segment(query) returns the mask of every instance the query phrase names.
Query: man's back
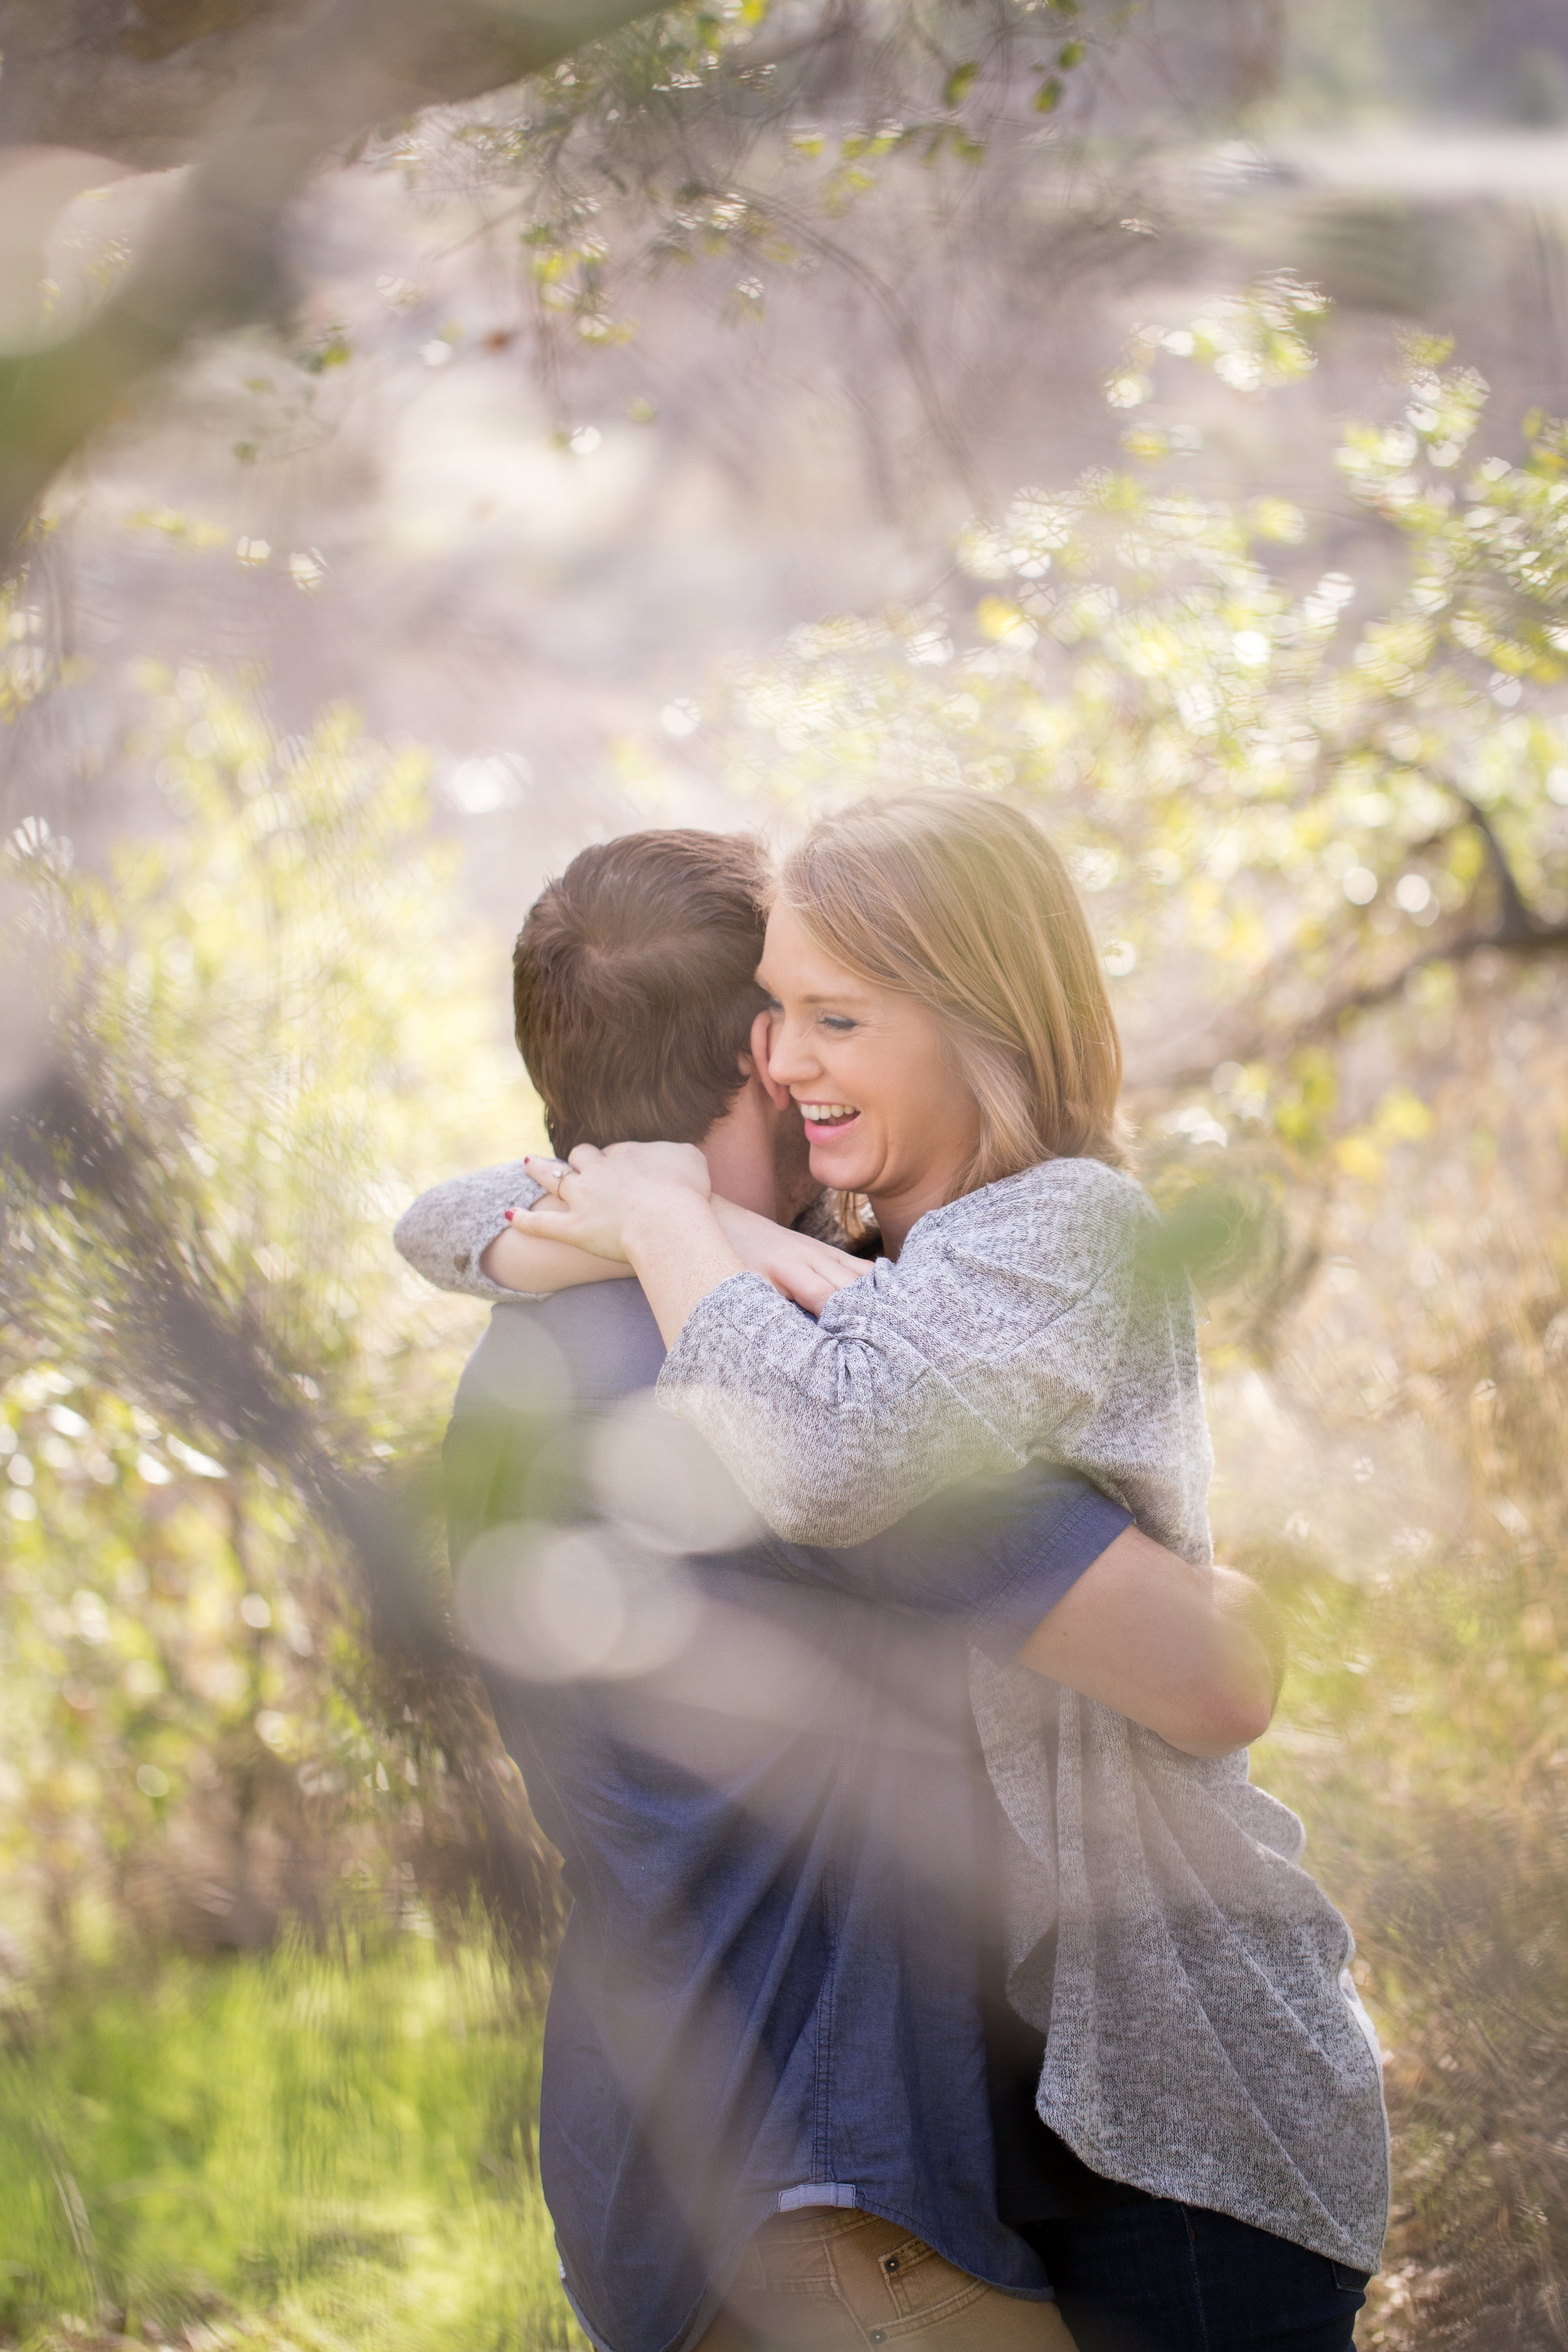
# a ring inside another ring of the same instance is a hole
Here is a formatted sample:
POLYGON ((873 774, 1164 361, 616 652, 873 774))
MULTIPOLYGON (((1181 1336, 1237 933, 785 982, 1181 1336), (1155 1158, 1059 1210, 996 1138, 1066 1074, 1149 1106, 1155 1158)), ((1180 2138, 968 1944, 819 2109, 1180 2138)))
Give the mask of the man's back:
MULTIPOLYGON (((546 2032, 541 2163, 570 2291, 593 2336, 621 2352, 674 2352, 700 2335, 739 2252, 769 2213, 809 2203, 858 2205, 903 2224, 971 2274, 1026 2294, 1046 2290, 1038 2262, 997 2220, 976 1951, 985 1796, 976 1771, 963 1664, 973 1622, 851 1595, 811 1576, 811 1557, 772 1545, 679 1557, 605 1503, 637 1509, 637 1446, 652 1486, 660 1486, 659 1425, 623 1415, 657 1376, 663 1348, 640 1288, 621 1281, 496 1311, 462 1381, 447 1446, 452 1550, 463 1621, 481 1654, 502 1735, 522 1769, 537 1818, 562 1852, 574 1906, 556 1969, 546 2032)), ((1117 1531, 1114 1513, 1061 1570, 1064 1584, 1117 1531)), ((1036 1591, 1022 1601, 1026 1629, 1051 1604, 1036 1591)), ((710 1493, 700 1502, 710 1529, 725 1517, 710 1493)))

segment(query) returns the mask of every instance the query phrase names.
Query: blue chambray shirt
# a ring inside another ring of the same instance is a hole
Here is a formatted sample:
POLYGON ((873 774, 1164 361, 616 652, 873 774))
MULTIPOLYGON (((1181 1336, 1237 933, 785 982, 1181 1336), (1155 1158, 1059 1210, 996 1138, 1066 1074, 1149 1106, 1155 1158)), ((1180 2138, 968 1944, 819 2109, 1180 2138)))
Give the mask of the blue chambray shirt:
MULTIPOLYGON (((681 1564, 679 1622, 656 1660, 563 1668, 558 1647, 501 1640, 483 1664, 498 1721, 542 1827, 561 1852, 574 1906, 555 1968, 545 2032, 540 2128, 542 2174, 571 2301, 601 2352, 689 2352, 710 2324, 742 2248, 769 2213, 806 2204, 857 2205, 905 2227, 965 2272, 1028 2298, 1050 2294, 1039 2259, 999 2220, 979 1975, 990 1799, 977 1763, 964 1663, 969 1644, 1005 1659, 1131 1519, 1075 1475, 1039 1465, 923 1509, 875 1540, 837 1553, 763 1541, 745 1550, 689 1555, 681 1564)), ((653 1385, 665 1351, 640 1288, 624 1281, 498 1308, 461 1381, 447 1449, 451 1548, 462 1595, 469 1547, 485 1530, 594 1519, 581 1465, 605 1409, 653 1385)))

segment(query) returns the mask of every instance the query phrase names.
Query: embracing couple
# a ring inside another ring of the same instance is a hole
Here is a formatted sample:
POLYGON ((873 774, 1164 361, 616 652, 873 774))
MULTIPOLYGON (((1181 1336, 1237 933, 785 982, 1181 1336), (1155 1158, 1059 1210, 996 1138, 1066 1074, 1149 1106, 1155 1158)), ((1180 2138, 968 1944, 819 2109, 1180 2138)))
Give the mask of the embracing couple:
POLYGON ((1348 1928, 1300 1863, 1300 1824, 1248 1780, 1244 1744, 1267 1726, 1279 1678, 1267 1612, 1247 1581, 1212 1566, 1205 1503, 1210 1464, 1189 1283, 1119 1142, 1120 1045, 1091 935, 1060 858, 1029 814, 993 797, 932 792, 863 803, 815 826, 773 875, 754 841, 670 830, 585 849, 530 911, 514 954, 516 1034, 558 1153, 456 1179, 406 1212, 397 1244, 430 1281, 497 1302, 461 1383, 447 1448, 457 1606, 540 1822, 561 1851, 573 1903, 547 2012, 540 2129, 542 2173, 573 2307, 598 2352, 1343 2352, 1386 2215, 1387 2146, 1376 2042, 1350 1981, 1348 1928))

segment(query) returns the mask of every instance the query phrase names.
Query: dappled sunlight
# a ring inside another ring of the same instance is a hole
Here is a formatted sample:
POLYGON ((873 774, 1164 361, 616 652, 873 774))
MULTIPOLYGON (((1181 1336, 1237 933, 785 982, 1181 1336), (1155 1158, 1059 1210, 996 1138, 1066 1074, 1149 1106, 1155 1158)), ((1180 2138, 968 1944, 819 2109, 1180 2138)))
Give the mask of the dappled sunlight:
MULTIPOLYGON (((731 0, 664 11, 388 1, 374 44, 353 10, 153 8, 45 44, 0 0, 0 2346, 161 2345, 197 2352, 578 2352, 536 2174, 539 2020, 570 1900, 491 1709, 597 1707, 661 1789, 743 1791, 741 1817, 779 1831, 795 1800, 767 1759, 877 1715, 886 1776, 919 1787, 947 1734, 919 1672, 900 1688, 731 1559, 763 1533, 743 1483, 647 1391, 583 1410, 546 1327, 469 1381, 470 1440, 439 1445, 480 1310, 411 1273, 391 1228, 425 1187, 547 1146, 511 1038, 510 942, 541 885, 587 843, 657 825, 752 832, 784 851, 812 818, 874 791, 957 787, 1039 813, 1080 891, 1124 1043, 1131 1163, 1163 1212, 1140 1278, 1199 1293, 1218 1557, 1258 1579, 1289 1622, 1292 1664, 1252 1776, 1307 1823, 1307 1864, 1351 1922, 1394 2122, 1394 2228, 1357 2340, 1387 2352, 1550 2352, 1568 2294, 1563 1830, 1568 1791, 1568 43, 1552 6, 1323 8, 731 0), (526 1429, 524 1488, 449 1570, 445 1528, 487 1413, 526 1429)), ((969 1900, 971 1857, 910 1832, 892 1863, 934 1918, 969 1900)), ((842 1792, 846 1837, 872 1822, 872 1785, 842 1792)))

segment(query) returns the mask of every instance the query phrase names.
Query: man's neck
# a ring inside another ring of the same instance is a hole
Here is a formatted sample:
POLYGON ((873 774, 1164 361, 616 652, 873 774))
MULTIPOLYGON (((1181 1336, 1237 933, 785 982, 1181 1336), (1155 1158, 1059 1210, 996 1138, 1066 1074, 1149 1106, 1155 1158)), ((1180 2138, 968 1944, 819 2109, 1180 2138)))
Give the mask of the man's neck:
POLYGON ((743 1209, 782 1222, 786 1207, 779 1199, 774 1148, 776 1118, 764 1092, 755 1079, 748 1079, 725 1113, 700 1140, 714 1192, 743 1209))

